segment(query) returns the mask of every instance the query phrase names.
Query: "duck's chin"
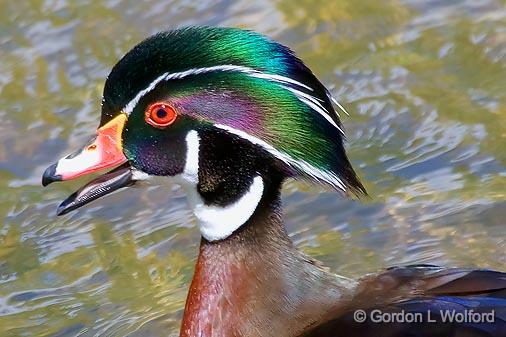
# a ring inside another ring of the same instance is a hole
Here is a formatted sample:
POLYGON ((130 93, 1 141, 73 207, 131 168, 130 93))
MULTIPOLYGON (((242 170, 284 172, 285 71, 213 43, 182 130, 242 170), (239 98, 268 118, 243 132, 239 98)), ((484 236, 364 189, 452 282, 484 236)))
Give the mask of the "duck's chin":
POLYGON ((126 163, 92 180, 64 200, 57 209, 57 215, 62 215, 81 207, 97 199, 114 192, 122 188, 133 185, 136 181, 145 179, 145 174, 135 169, 127 163, 126 163))

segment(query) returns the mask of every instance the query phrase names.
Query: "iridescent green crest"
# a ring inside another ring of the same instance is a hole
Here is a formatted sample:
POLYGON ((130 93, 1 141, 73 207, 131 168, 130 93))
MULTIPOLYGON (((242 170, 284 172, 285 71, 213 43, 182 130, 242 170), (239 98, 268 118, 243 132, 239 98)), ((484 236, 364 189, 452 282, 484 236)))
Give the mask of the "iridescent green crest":
POLYGON ((344 135, 339 117, 336 111, 337 102, 333 100, 328 90, 290 49, 254 32, 231 28, 192 27, 158 34, 146 39, 129 52, 113 69, 105 85, 102 119, 102 125, 120 111, 130 114, 142 113, 146 101, 155 97, 168 99, 184 113, 201 123, 205 123, 255 144, 275 157, 292 176, 306 178, 321 183, 330 185, 340 190, 361 194, 365 192, 346 155, 343 144, 344 135))

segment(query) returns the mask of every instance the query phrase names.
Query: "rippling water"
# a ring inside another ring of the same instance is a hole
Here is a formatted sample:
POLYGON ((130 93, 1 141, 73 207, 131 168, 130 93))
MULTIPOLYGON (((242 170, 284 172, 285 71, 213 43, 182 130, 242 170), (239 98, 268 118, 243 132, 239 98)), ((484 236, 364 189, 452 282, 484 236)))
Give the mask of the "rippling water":
POLYGON ((439 1, 415 0, 358 1, 354 0, 200 1, 198 5, 190 1, 16 1, 0 1, 0 213, 3 219, 0 229, 0 336, 157 336, 176 335, 197 251, 199 233, 180 190, 153 187, 118 193, 62 218, 54 216, 58 203, 86 180, 41 189, 40 176, 46 166, 86 141, 97 125, 104 78, 117 60, 142 38, 162 29, 198 24, 232 26, 254 29, 293 47, 352 114, 343 119, 349 137, 349 153, 372 198, 361 202, 338 199, 337 195, 294 182, 285 185, 284 198, 287 227, 300 248, 345 276, 356 277, 394 264, 431 263, 447 266, 473 266, 506 269, 506 2, 497 0, 439 1))

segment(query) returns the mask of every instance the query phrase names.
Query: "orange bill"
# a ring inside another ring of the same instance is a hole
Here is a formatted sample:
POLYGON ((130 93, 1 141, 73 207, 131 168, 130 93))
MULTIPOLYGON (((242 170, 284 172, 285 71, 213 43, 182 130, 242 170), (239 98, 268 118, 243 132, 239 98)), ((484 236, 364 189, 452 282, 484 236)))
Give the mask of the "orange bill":
POLYGON ((102 169, 111 168, 125 163, 127 159, 123 153, 121 136, 123 128, 127 119, 126 115, 122 113, 97 130, 97 135, 89 144, 75 152, 61 159, 56 163, 47 168, 43 175, 42 181, 42 185, 45 186, 55 181, 61 181, 70 180, 78 177, 96 172, 102 169))

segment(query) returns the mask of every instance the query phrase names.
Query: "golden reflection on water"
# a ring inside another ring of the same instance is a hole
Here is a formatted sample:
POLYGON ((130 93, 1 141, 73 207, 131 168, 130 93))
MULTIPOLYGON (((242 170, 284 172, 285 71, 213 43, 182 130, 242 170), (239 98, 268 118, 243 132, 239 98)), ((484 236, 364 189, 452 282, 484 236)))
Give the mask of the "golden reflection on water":
POLYGON ((0 234, 0 336, 161 336, 176 334, 200 239, 181 192, 152 187, 116 194, 66 217, 55 218, 56 205, 85 180, 42 189, 39 176, 46 165, 85 141, 97 126, 103 82, 113 64, 140 39, 165 28, 199 24, 233 26, 258 30, 292 47, 345 105, 352 116, 343 118, 348 134, 350 155, 373 199, 362 202, 340 200, 337 196, 294 181, 286 185, 284 199, 287 226, 298 246, 344 276, 356 277, 393 264, 421 263, 506 269, 505 197, 506 79, 506 1, 479 1, 429 2, 421 0, 354 1, 285 0, 273 1, 169 1, 6 1, 0 1, 0 214, 4 214, 0 234))

